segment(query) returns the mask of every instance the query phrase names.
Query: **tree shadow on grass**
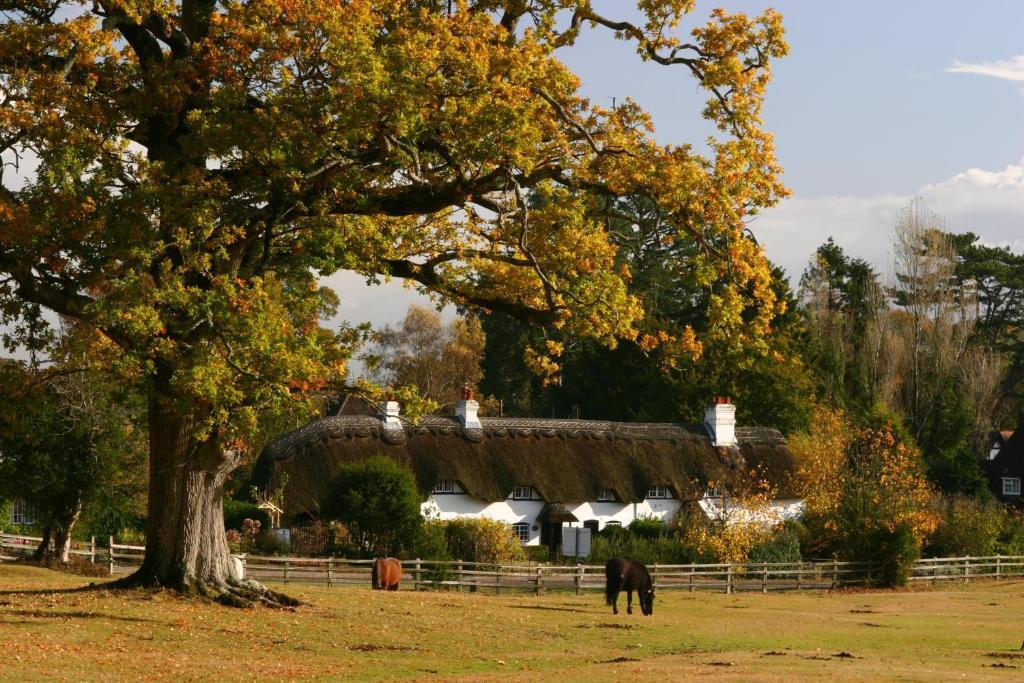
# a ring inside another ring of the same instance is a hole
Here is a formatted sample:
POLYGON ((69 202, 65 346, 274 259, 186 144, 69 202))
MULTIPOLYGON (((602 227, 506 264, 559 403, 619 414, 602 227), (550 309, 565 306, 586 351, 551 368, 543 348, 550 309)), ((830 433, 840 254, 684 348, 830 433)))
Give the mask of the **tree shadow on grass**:
MULTIPOLYGON (((21 609, 0 611, 0 623, 12 623, 3 618, 9 615, 22 617, 39 618, 88 619, 99 619, 103 620, 142 623, 155 621, 147 618, 118 615, 113 615, 101 612, 93 612, 80 610, 66 611, 52 611, 21 609)), ((30 623, 22 620, 13 623, 30 623)))

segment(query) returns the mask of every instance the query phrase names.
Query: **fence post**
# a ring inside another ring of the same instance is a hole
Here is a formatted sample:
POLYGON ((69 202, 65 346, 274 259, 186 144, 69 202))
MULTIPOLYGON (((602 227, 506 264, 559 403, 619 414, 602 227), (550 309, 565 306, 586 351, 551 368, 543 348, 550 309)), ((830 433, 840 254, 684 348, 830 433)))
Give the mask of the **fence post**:
POLYGON ((1001 577, 1001 555, 996 555, 996 580, 999 580, 1001 577))
POLYGON ((415 561, 415 565, 413 574, 414 582, 414 590, 418 591, 420 587, 421 571, 421 559, 417 557, 415 561))
POLYGON ((833 558, 832 577, 832 582, 831 589, 834 590, 838 587, 838 562, 836 558, 833 558))
POLYGON ((283 579, 283 583, 287 584, 289 580, 290 559, 285 559, 284 566, 283 579))
POLYGON ((327 587, 331 589, 333 582, 333 557, 328 558, 327 567, 327 587))
POLYGON ((970 575, 970 558, 969 556, 965 558, 964 569, 964 583, 968 583, 970 575))
POLYGON ((109 574, 112 575, 114 574, 114 540, 112 534, 109 538, 109 574))
MULTIPOLYGON (((577 563, 577 567, 576 572, 574 578, 575 589, 575 593, 578 597, 581 593, 581 588, 583 572, 583 566, 581 563, 577 563)), ((655 582, 656 585, 656 579, 655 582)))
POLYGON ((733 591, 733 565, 730 563, 728 566, 727 574, 727 578, 726 593, 731 595, 733 591))
POLYGON ((802 587, 802 583, 803 571, 804 564, 801 560, 797 567, 796 574, 796 589, 801 591, 802 587))
POLYGON ((762 579, 762 593, 766 594, 767 592, 768 572, 768 568, 766 564, 763 568, 762 579))
POLYGON ((689 584, 689 592, 694 592, 694 578, 695 568, 692 564, 690 567, 689 584))
POLYGON ((543 590, 543 585, 542 572, 543 566, 542 564, 538 564, 536 572, 535 585, 535 593, 538 597, 542 594, 543 590))
POLYGON ((656 589, 658 586, 658 566, 656 562, 652 567, 652 586, 656 589))
POLYGON ((496 595, 501 595, 501 583, 502 565, 496 565, 495 586, 496 595))
POLYGON ((96 545, 95 536, 91 536, 90 547, 90 563, 95 565, 95 559, 96 559, 95 555, 96 545))
POLYGON ((457 592, 462 592, 463 572, 463 564, 461 559, 457 561, 457 569, 456 588, 457 592))

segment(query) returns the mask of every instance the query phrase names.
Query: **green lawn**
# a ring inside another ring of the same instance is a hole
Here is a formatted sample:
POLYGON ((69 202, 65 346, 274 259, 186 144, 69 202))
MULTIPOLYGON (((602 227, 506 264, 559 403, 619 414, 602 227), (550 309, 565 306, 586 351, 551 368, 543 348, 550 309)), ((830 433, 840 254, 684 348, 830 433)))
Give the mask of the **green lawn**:
POLYGON ((897 680, 1020 680, 1024 675, 1024 618, 1024 581, 985 582, 910 591, 723 595, 665 591, 657 597, 654 617, 612 615, 599 595, 498 596, 448 592, 383 593, 352 587, 330 589, 292 584, 283 588, 308 604, 295 611, 237 610, 156 593, 69 590, 88 583, 88 579, 25 566, 0 565, 0 678, 4 680, 270 680, 315 679, 610 680, 656 676, 667 681, 693 675, 726 680, 858 679, 897 680))

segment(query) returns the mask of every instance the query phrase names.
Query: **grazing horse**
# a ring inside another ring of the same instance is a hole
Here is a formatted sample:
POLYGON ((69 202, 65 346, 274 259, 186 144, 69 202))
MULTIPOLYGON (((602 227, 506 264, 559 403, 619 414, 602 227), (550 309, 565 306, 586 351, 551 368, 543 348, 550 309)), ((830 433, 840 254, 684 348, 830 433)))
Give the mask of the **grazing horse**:
POLYGON ((614 614, 618 614, 617 601, 620 591, 626 590, 627 594, 627 613, 632 615, 632 591, 636 591, 643 615, 650 617, 653 613, 654 587, 649 572, 643 564, 624 558, 613 558, 607 562, 605 569, 606 577, 606 604, 612 605, 614 614))
POLYGON ((398 590, 402 572, 402 566, 398 559, 391 557, 384 558, 376 558, 373 564, 372 571, 372 588, 375 590, 383 590, 394 591, 398 590))

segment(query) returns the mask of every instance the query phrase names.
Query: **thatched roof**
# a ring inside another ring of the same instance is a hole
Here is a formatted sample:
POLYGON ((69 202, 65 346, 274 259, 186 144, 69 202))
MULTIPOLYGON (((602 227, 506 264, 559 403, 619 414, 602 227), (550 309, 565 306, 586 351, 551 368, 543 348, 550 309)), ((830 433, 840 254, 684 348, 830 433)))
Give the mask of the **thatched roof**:
POLYGON ((480 430, 466 430, 456 418, 431 416, 397 430, 385 429, 380 418, 362 415, 323 417, 274 441, 265 448, 256 464, 252 483, 263 490, 272 490, 287 476, 284 508, 290 513, 314 513, 340 465, 383 454, 412 469, 424 496, 442 479, 455 479, 472 497, 493 502, 506 499, 515 486, 532 486, 547 502, 576 503, 596 500, 601 489, 612 489, 621 502, 640 502, 652 486, 667 485, 678 499, 698 499, 709 481, 728 482, 753 470, 779 489, 780 497, 791 497, 789 477, 795 463, 782 435, 775 429, 737 427, 737 448, 714 448, 704 426, 669 423, 622 423, 601 421, 480 417, 480 430))
POLYGON ((1021 496, 1003 496, 1002 477, 1012 477, 1024 479, 1024 417, 1022 417, 1018 428, 1012 432, 1001 432, 1002 435, 1009 434, 995 458, 991 460, 982 460, 982 467, 989 482, 990 490, 997 496, 1015 504, 1024 506, 1024 501, 1021 496))

